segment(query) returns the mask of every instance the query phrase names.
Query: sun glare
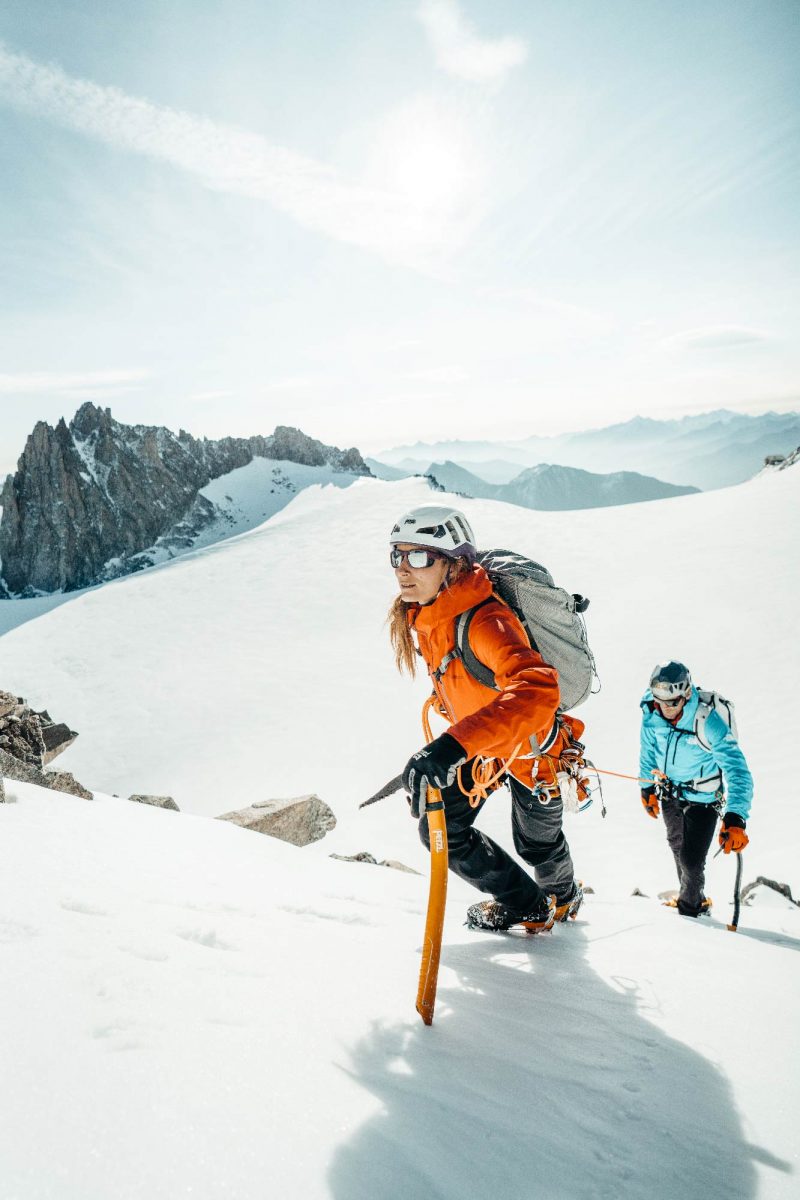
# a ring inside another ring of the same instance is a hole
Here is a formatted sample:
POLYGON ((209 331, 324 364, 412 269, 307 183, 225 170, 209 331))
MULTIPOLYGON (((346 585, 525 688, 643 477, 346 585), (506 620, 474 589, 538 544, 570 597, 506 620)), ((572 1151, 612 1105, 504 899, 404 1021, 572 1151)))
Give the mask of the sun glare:
POLYGON ((452 211, 469 199, 477 184, 479 157, 466 121, 458 114, 445 109, 435 102, 418 100, 393 112, 380 123, 370 156, 369 173, 371 182, 401 196, 416 207, 452 211))

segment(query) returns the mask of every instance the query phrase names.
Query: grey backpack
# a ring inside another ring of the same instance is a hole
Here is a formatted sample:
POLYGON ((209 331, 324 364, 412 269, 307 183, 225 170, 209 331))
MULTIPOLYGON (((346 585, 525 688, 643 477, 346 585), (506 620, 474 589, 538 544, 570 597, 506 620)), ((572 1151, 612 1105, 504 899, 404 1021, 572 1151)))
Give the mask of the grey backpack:
MULTIPOLYGON (((578 594, 570 594, 556 586, 549 572, 541 565, 521 555, 502 549, 494 549, 479 553, 477 560, 489 575, 495 594, 511 608, 524 626, 533 648, 539 652, 546 663, 558 671, 561 696, 560 711, 573 709, 585 701, 597 676, 594 658, 588 644, 583 615, 590 601, 578 594)), ((497 690, 494 673, 476 658, 469 644, 469 628, 475 613, 493 598, 489 598, 456 618, 456 655, 475 680, 497 690)))

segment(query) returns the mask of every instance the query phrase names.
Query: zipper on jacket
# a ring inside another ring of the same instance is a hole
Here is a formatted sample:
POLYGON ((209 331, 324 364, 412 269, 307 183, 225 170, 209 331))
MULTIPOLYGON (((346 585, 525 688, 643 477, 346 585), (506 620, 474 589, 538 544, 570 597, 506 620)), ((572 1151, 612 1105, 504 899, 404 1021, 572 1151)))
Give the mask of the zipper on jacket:
POLYGON ((432 672, 430 675, 434 691, 439 699, 449 718, 452 724, 457 723, 447 696, 441 676, 438 681, 432 672))

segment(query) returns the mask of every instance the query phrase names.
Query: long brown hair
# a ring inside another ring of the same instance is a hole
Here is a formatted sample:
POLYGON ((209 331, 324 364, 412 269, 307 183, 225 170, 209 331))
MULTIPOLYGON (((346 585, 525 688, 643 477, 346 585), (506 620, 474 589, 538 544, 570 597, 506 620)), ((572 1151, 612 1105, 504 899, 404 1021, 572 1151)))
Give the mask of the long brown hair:
MULTIPOLYGON (((392 603, 387 618, 390 639, 398 672, 407 671, 413 678, 416 674, 417 649, 412 636, 407 614, 411 605, 398 595, 392 603)), ((447 587, 471 570, 471 565, 465 557, 453 560, 444 581, 443 586, 447 587)))

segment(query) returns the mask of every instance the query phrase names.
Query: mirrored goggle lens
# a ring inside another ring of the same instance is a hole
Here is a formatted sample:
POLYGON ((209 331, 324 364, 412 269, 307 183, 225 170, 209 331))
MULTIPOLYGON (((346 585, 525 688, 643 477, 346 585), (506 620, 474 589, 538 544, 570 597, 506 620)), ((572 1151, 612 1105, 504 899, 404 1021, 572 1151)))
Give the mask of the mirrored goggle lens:
POLYGON ((681 703, 686 698, 681 694, 673 694, 666 696, 655 691, 653 692, 654 698, 661 704, 669 707, 673 707, 681 703))
POLYGON ((398 568, 405 559, 410 567, 417 569, 429 567, 435 562, 439 556, 434 552, 424 549, 416 549, 408 551, 403 551, 393 548, 390 552, 390 561, 393 568, 398 568))

